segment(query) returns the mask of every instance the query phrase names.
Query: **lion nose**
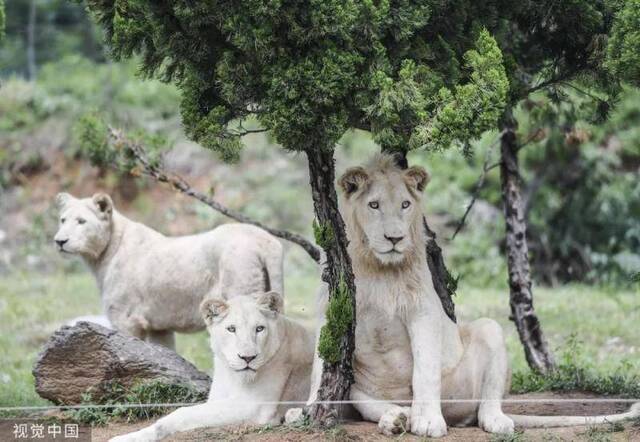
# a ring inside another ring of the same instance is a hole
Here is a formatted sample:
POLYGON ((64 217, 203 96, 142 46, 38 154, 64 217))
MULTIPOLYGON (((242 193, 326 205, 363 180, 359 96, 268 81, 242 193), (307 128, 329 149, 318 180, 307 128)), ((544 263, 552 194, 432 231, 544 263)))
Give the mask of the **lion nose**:
POLYGON ((55 242, 59 245, 57 246, 61 247, 66 243, 69 241, 66 239, 62 240, 55 240, 55 242))
POLYGON ((404 238, 403 236, 397 237, 392 237, 385 235, 385 238, 390 241, 393 245, 395 245, 399 242, 404 238))
POLYGON ((238 353, 238 357, 243 360, 248 364, 249 363, 256 358, 257 355, 247 356, 243 356, 239 354, 238 353))

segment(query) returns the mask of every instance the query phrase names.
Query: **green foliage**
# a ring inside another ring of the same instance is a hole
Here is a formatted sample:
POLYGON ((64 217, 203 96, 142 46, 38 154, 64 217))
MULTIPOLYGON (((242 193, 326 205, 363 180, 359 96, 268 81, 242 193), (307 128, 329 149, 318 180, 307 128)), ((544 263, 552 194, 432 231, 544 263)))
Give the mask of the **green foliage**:
MULTIPOLYGON (((34 51, 36 67, 59 60, 68 55, 80 55, 95 61, 104 61, 104 54, 100 42, 101 38, 97 27, 92 24, 82 5, 77 1, 59 0, 33 1, 35 8, 34 37, 34 51)), ((0 0, 4 7, 0 7, 0 29, 4 19, 5 31, 4 40, 0 48, 0 74, 12 74, 25 75, 27 71, 27 47, 28 43, 27 32, 32 1, 12 1, 0 0)), ((0 30, 0 42, 3 34, 0 30)))
POLYGON ((312 225, 315 241, 319 246, 326 250, 332 244, 335 239, 334 234, 332 227, 328 224, 318 224, 317 220, 313 219, 312 225))
POLYGON ((523 151, 529 182, 536 183, 529 195, 530 248, 535 274, 545 282, 577 280, 624 283, 628 284, 630 275, 640 267, 640 174, 635 166, 640 159, 640 93, 636 90, 623 90, 607 121, 603 123, 597 121, 596 110, 598 103, 583 95, 569 94, 570 89, 556 91, 563 96, 538 97, 535 103, 529 104, 530 111, 519 116, 523 133, 540 128, 546 131, 546 137, 533 147, 523 151))
POLYGON ((607 52, 606 66, 614 76, 622 80, 627 81, 636 85, 640 85, 640 0, 628 0, 623 2, 624 6, 617 14, 612 28, 611 35, 608 41, 607 52))
POLYGON ((326 324, 321 328, 318 346, 318 352, 322 359, 328 363, 337 363, 341 357, 340 344, 341 340, 349 330, 353 320, 353 311, 349 291, 342 277, 340 279, 338 289, 330 296, 329 303, 326 313, 326 324))
POLYGON ((96 113, 90 113, 82 116, 76 125, 76 132, 79 142, 80 151, 86 155, 93 165, 105 167, 111 165, 116 159, 117 152, 110 148, 107 137, 107 126, 101 117, 96 113))
POLYGON ((159 406, 147 407, 138 407, 134 405, 147 404, 160 404, 193 403, 200 402, 206 399, 206 395, 199 394, 193 387, 186 385, 164 383, 160 381, 152 381, 154 382, 138 383, 128 389, 116 383, 111 384, 108 388, 106 394, 99 398, 93 397, 90 393, 83 396, 83 405, 105 405, 105 407, 91 407, 75 409, 69 412, 75 421, 86 424, 97 425, 104 425, 114 418, 123 419, 129 422, 148 419, 156 416, 160 416, 172 411, 174 407, 159 406))
POLYGON ((621 432, 625 431, 625 427, 623 423, 619 422, 608 422, 604 425, 596 426, 589 426, 584 432, 578 433, 582 436, 589 442, 612 442, 611 433, 621 432))
POLYGON ((331 146, 351 127, 370 129, 385 148, 400 149, 422 146, 445 148, 454 142, 464 143, 495 123, 504 106, 508 86, 499 48, 482 23, 493 24, 501 9, 494 6, 478 12, 477 20, 469 27, 456 26, 467 11, 452 11, 437 3, 405 2, 314 1, 298 3, 239 1, 232 4, 200 1, 184 6, 159 5, 133 1, 106 1, 88 0, 88 7, 104 30, 113 55, 117 60, 140 54, 142 73, 177 83, 182 95, 181 111, 186 132, 196 141, 219 152, 224 159, 231 161, 238 159, 243 131, 230 129, 231 123, 241 123, 252 117, 288 150, 306 150, 331 146), (409 145, 417 127, 419 136, 409 145), (455 23, 456 32, 445 31, 455 23))
POLYGON ((640 377, 631 364, 622 363, 620 367, 612 373, 603 375, 596 373, 592 364, 584 357, 582 344, 577 340, 576 336, 572 334, 563 350, 557 370, 545 376, 532 372, 514 372, 511 390, 514 394, 541 391, 581 391, 590 392, 601 395, 613 395, 630 398, 637 398, 640 394, 640 377))
MULTIPOLYGON (((103 168, 110 167, 122 173, 129 173, 137 177, 141 165, 133 153, 131 147, 127 145, 120 145, 109 140, 109 129, 101 114, 94 112, 82 116, 75 125, 75 129, 79 144, 79 153, 88 158, 92 165, 103 168)), ((140 145, 144 150, 145 156, 151 166, 158 165, 161 159, 161 154, 166 150, 167 144, 166 138, 160 134, 154 134, 141 129, 128 133, 124 133, 125 137, 133 143, 140 145)))
POLYGON ((5 9, 4 0, 0 0, 0 42, 1 44, 4 39, 5 35, 5 28, 6 22, 5 9))
POLYGON ((468 51, 464 57, 466 68, 472 72, 470 83, 455 87, 455 93, 446 88, 441 88, 436 95, 434 116, 416 127, 416 131, 409 144, 414 148, 419 146, 432 150, 449 148, 454 142, 465 142, 478 137, 485 131, 495 127, 505 107, 509 85, 502 60, 502 54, 495 41, 485 29, 480 34, 476 43, 476 49, 468 51))

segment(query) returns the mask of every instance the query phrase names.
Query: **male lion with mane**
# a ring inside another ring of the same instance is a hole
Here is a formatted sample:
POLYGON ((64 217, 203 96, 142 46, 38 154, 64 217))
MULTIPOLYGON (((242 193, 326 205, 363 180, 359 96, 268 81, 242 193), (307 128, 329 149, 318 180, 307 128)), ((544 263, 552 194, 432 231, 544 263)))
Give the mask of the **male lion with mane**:
MULTIPOLYGON (((500 401, 509 388, 510 380, 507 353, 501 326, 491 319, 484 318, 458 326, 447 317, 435 290, 426 261, 421 194, 428 181, 428 173, 420 166, 401 170, 390 156, 380 155, 365 167, 352 167, 338 180, 343 192, 341 212, 345 220, 356 286, 357 322, 354 361, 354 382, 351 388, 351 400, 364 419, 378 423, 379 430, 386 435, 397 434, 407 430, 420 436, 439 437, 447 434, 447 424, 459 426, 476 424, 490 433, 512 433, 515 424, 525 427, 582 425, 617 421, 640 414, 640 407, 637 403, 628 414, 592 417, 504 415, 500 401), (441 403, 442 399, 462 401, 441 403)), ((310 403, 314 401, 321 374, 321 362, 317 354, 314 363, 310 403)), ((294 420, 301 414, 299 409, 288 412, 287 421, 294 420)), ((323 295, 327 296, 326 286, 323 295)))

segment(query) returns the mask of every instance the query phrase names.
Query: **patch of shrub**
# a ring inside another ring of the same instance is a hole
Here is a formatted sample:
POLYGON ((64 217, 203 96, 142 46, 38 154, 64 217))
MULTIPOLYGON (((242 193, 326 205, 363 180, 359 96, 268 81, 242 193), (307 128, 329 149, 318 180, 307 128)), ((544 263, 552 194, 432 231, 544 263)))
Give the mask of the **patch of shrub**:
POLYGON ((113 418, 123 419, 129 422, 147 419, 166 414, 176 407, 159 405, 155 406, 136 407, 135 405, 148 404, 175 404, 203 402, 207 397, 199 393, 193 388, 187 385, 179 384, 167 384, 160 381, 137 383, 129 388, 116 383, 111 384, 108 388, 108 393, 96 399, 93 394, 88 393, 84 396, 82 405, 88 406, 68 411, 72 418, 81 423, 100 426, 106 424, 113 418), (97 404, 97 408, 89 407, 97 404))
POLYGON ((511 392, 517 394, 544 391, 581 391, 594 393, 600 395, 613 395, 625 398, 635 398, 640 397, 640 377, 633 369, 632 364, 622 363, 620 367, 611 373, 600 373, 583 357, 582 346, 575 336, 572 336, 561 354, 560 361, 556 370, 547 375, 538 374, 530 371, 513 373, 511 392))

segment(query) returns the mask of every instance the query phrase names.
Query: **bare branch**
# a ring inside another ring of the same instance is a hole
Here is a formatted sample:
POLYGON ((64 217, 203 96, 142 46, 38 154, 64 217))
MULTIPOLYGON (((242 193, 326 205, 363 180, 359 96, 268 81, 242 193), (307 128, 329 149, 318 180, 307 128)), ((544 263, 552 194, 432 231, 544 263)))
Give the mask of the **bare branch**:
MULTIPOLYGON (((454 240, 457 235, 464 226, 467 218, 479 195, 480 191, 484 185, 487 173, 493 169, 499 167, 501 164, 501 160, 490 165, 489 162, 493 149, 500 141, 503 132, 501 132, 489 148, 486 157, 481 174, 475 185, 471 200, 457 226, 450 240, 454 240)), ((543 128, 536 128, 527 138, 524 142, 517 146, 516 151, 517 152, 528 145, 532 141, 539 137, 543 132, 543 128)))
POLYGON ((108 134, 115 147, 128 149, 135 158, 141 167, 140 173, 150 177, 161 183, 168 183, 177 191, 196 199, 222 214, 237 221, 257 226, 277 237, 294 243, 303 248, 313 260, 319 263, 321 258, 320 249, 301 235, 284 230, 272 228, 263 224, 221 204, 209 196, 195 189, 182 177, 164 170, 150 161, 143 147, 138 143, 126 137, 122 131, 109 127, 108 134))
POLYGON ((502 137, 502 131, 498 136, 496 140, 492 143, 487 152, 483 166, 482 172, 474 187, 472 198, 466 209, 455 230, 450 240, 454 240, 457 235, 461 230, 464 227, 467 217, 469 214, 476 201, 480 191, 484 185, 484 184, 488 171, 492 169, 495 165, 490 166, 489 163, 493 149, 497 144, 500 140, 501 135, 502 137))

